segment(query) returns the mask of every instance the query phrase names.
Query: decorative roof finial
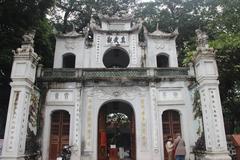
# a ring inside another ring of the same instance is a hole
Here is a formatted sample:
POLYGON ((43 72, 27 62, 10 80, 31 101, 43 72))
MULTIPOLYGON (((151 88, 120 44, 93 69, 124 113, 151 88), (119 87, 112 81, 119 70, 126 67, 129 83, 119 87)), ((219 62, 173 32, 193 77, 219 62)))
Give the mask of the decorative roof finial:
POLYGON ((72 27, 72 32, 76 31, 76 28, 74 23, 71 23, 72 27))
POLYGON ((197 38, 196 40, 197 44, 197 48, 200 49, 208 49, 209 48, 208 43, 208 37, 206 33, 207 32, 204 32, 199 29, 198 29, 194 32, 196 32, 197 38))
POLYGON ((157 31, 159 31, 159 23, 157 23, 156 30, 157 31))
POLYGON ((29 31, 25 33, 22 37, 23 38, 23 42, 21 43, 26 44, 33 45, 34 43, 35 32, 37 31, 33 30, 31 31, 29 31))

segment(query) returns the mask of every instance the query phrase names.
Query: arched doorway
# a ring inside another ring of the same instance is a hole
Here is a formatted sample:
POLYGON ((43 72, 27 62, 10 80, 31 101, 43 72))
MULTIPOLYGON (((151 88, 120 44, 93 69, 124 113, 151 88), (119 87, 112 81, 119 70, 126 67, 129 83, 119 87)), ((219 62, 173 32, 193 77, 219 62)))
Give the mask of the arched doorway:
POLYGON ((181 135, 181 129, 180 116, 179 112, 172 110, 166 110, 168 111, 164 111, 162 117, 163 134, 164 150, 164 159, 166 160, 168 159, 166 150, 165 145, 166 142, 168 137, 169 136, 173 137, 173 139, 175 138, 177 133, 180 133, 181 135))
POLYGON ((58 157, 62 150, 64 145, 68 145, 69 143, 69 138, 70 120, 70 116, 68 112, 63 110, 57 110, 59 111, 54 111, 51 116, 51 126, 50 137, 49 156, 49 160, 56 160, 57 157, 57 155, 58 157))
POLYGON ((126 158, 133 160, 136 160, 136 148, 135 123, 135 119, 134 112, 131 105, 129 103, 122 101, 117 100, 111 101, 103 104, 99 111, 98 120, 98 160, 107 160, 111 159, 114 160, 126 158))
POLYGON ((125 68, 129 65, 130 59, 128 54, 126 50, 122 48, 118 47, 113 47, 115 48, 111 48, 107 50, 104 54, 103 59, 103 64, 104 64, 106 68, 125 68))

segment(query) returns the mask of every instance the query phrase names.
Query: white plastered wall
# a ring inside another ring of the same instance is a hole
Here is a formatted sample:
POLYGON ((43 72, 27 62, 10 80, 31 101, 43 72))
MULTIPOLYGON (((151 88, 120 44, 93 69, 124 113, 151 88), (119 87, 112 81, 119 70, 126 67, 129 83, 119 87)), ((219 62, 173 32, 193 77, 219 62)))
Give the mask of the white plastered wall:
MULTIPOLYGON (((42 152, 43 160, 48 160, 49 152, 50 139, 51 125, 51 115, 54 111, 63 110, 68 112, 70 116, 70 122, 69 141, 69 145, 75 145, 74 139, 75 123, 75 108, 76 99, 75 97, 77 90, 69 89, 65 88, 67 89, 50 89, 47 94, 46 100, 43 112, 44 114, 44 123, 42 139, 42 152), (68 96, 66 98, 66 94, 67 92, 68 96)), ((68 85, 64 87, 71 86, 71 84, 68 84, 68 85)))
POLYGON ((157 116, 158 114, 157 121, 157 125, 159 126, 158 131, 159 140, 160 144, 160 151, 159 158, 160 156, 162 160, 164 159, 164 149, 165 145, 163 141, 163 133, 162 118, 163 112, 169 110, 173 110, 178 112, 180 116, 181 132, 181 133, 186 145, 186 153, 187 151, 186 159, 190 159, 190 154, 189 154, 191 150, 190 147, 194 141, 192 135, 196 131, 192 128, 189 127, 194 125, 193 124, 193 120, 192 105, 187 86, 187 83, 183 82, 162 82, 157 85, 157 90, 159 95, 157 97, 157 116), (171 97, 171 94, 176 94, 176 93, 180 96, 173 99, 164 101, 161 97, 161 92, 165 92, 166 96, 171 97))
POLYGON ((146 66, 149 67, 157 67, 157 62, 156 58, 158 54, 163 53, 169 55, 169 66, 172 67, 178 67, 177 53, 176 48, 175 39, 156 39, 148 37, 147 40, 147 45, 146 62, 146 66))
MULTIPOLYGON (((84 139, 86 145, 84 149, 84 152, 90 154, 89 158, 94 160, 97 159, 97 150, 98 142, 97 144, 98 130, 98 114, 100 109, 104 103, 111 101, 118 100, 123 101, 129 103, 132 107, 134 111, 135 116, 136 134, 136 156, 138 160, 151 159, 151 143, 150 138, 147 142, 147 145, 145 146, 142 145, 141 122, 141 116, 141 108, 139 107, 141 102, 141 99, 144 99, 145 112, 147 117, 146 118, 146 119, 150 117, 149 112, 147 109, 149 102, 147 97, 143 95, 141 96, 135 96, 142 93, 140 92, 135 92, 133 91, 137 88, 133 87, 128 89, 129 92, 121 92, 124 91, 118 88, 115 89, 110 87, 103 87, 104 89, 100 87, 96 89, 87 88, 84 92, 83 113, 83 118, 82 125, 84 129, 82 131, 82 135, 83 135, 82 139, 84 139), (107 92, 112 92, 113 94, 115 90, 120 92, 120 96, 108 95, 112 93, 106 94, 105 93, 105 88, 107 92), (87 131, 93 134, 91 136, 92 141, 89 141, 87 131), (90 123, 92 127, 88 128, 89 122, 88 123, 89 119, 91 121, 90 123), (88 108, 91 108, 90 113, 91 111, 91 116, 88 115, 89 111, 88 108), (146 149, 142 149, 142 147, 146 147, 146 149), (132 90, 132 92, 129 91, 132 90)), ((150 127, 150 121, 148 121, 146 125, 147 125, 146 137, 150 137, 151 128, 150 127)))
POLYGON ((85 63, 83 62, 85 62, 84 58, 85 58, 84 54, 86 49, 84 41, 84 37, 80 37, 76 38, 56 38, 56 45, 54 57, 54 63, 53 68, 62 68, 62 62, 63 62, 62 58, 64 54, 68 53, 72 53, 76 56, 75 67, 76 68, 83 68, 85 63))

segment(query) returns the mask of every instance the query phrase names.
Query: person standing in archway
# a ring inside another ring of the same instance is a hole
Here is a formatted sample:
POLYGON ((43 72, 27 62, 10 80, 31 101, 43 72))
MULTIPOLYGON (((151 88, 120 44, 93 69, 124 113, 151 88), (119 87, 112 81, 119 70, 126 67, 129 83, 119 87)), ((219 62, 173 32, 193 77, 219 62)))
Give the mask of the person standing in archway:
POLYGON ((174 146, 172 140, 173 142, 173 138, 170 136, 169 135, 167 141, 165 145, 168 156, 168 160, 173 160, 173 148, 174 146))
POLYGON ((185 147, 185 143, 183 139, 182 139, 180 134, 176 134, 177 137, 176 138, 174 141, 175 151, 174 156, 175 154, 176 160, 185 160, 186 151, 185 147))

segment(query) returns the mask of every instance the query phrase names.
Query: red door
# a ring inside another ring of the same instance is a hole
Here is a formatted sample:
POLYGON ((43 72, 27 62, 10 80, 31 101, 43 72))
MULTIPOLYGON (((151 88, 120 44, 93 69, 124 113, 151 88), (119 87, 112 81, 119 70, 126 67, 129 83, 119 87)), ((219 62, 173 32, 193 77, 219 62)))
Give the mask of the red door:
POLYGON ((107 160, 108 156, 107 158, 107 143, 106 126, 106 117, 104 111, 100 111, 99 113, 98 132, 98 160, 107 160))
POLYGON ((136 160, 136 146, 135 131, 135 118, 134 114, 132 114, 131 127, 131 156, 132 160, 136 160))
POLYGON ((179 113, 176 111, 168 110, 170 111, 165 111, 163 114, 162 118, 163 128, 163 134, 164 150, 164 159, 167 160, 167 153, 165 148, 165 144, 168 136, 174 137, 173 138, 174 140, 176 133, 180 133, 181 135, 181 130, 180 117, 179 113))
POLYGON ((51 128, 50 143, 49 156, 49 160, 56 160, 57 156, 60 154, 62 149, 64 145, 68 145, 69 143, 69 134, 70 120, 70 116, 68 112, 64 111, 54 111, 51 117, 51 128))

